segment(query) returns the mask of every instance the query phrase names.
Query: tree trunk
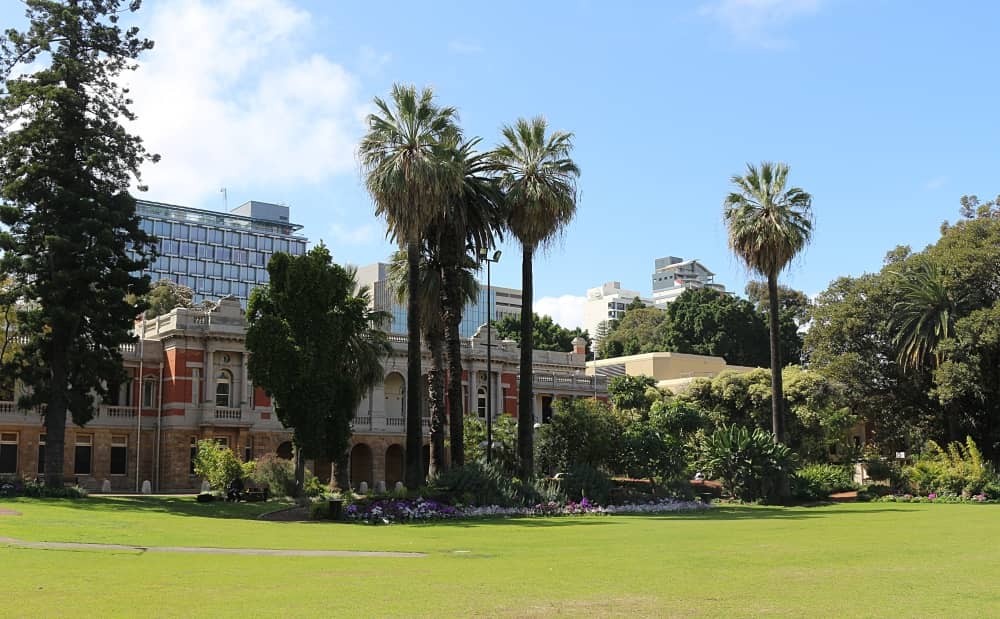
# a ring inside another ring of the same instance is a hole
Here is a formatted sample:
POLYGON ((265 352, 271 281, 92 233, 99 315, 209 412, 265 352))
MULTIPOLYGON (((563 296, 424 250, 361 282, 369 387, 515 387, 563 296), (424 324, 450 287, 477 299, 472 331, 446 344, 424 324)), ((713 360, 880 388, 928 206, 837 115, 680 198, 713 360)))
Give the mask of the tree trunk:
POLYGON ((421 382, 421 308, 416 291, 420 290, 420 248, 418 242, 414 241, 407 244, 408 277, 407 326, 408 337, 407 360, 406 411, 406 441, 404 478, 406 487, 412 490, 417 489, 423 482, 422 450, 423 440, 421 406, 422 395, 421 382))
POLYGON ((444 271, 444 297, 442 301, 445 320, 448 368, 447 377, 447 399, 450 440, 451 466, 456 467, 464 465, 464 397, 462 383, 461 341, 459 327, 462 316, 461 294, 459 293, 458 274, 454 267, 446 267, 444 271))
POLYGON ((444 442, 445 434, 444 378, 443 329, 435 329, 427 335, 428 345, 430 349, 432 361, 432 366, 427 376, 429 397, 431 447, 430 451, 429 476, 434 477, 446 471, 447 467, 444 442))
POLYGON ((777 274, 769 274, 768 279, 770 350, 771 366, 772 404, 772 430, 775 442, 784 443, 786 439, 783 412, 783 399, 782 368, 779 341, 780 336, 779 307, 777 280, 777 274))
MULTIPOLYGON (((44 423, 46 431, 45 461, 44 466, 46 487, 59 488, 63 487, 65 431, 67 416, 67 401, 65 393, 67 378, 67 371, 64 354, 55 354, 52 363, 50 393, 44 414, 44 423)), ((55 351, 60 349, 53 344, 55 351)))
POLYGON ((521 479, 527 481, 533 477, 533 441, 534 421, 533 406, 534 402, 533 385, 533 272, 532 267, 533 247, 524 246, 522 254, 522 297, 521 320, 520 359, 518 395, 518 442, 519 472, 521 479))
POLYGON ((301 447, 295 444, 294 449, 295 497, 299 498, 304 496, 304 483, 305 461, 301 447))
POLYGON ((350 450, 344 452, 339 456, 334 464, 334 475, 337 488, 343 491, 347 490, 350 486, 350 481, 348 471, 350 454, 350 450))

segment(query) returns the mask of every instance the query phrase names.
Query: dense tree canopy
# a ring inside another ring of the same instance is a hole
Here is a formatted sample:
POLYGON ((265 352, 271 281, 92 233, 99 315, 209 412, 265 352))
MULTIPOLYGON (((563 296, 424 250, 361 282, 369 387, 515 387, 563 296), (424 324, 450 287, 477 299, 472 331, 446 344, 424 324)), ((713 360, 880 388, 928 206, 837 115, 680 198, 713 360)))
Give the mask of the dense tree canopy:
MULTIPOLYGON (((532 328, 534 349, 562 352, 572 352, 573 348, 572 342, 577 336, 589 341, 589 336, 586 330, 578 328, 570 330, 554 322, 550 316, 540 316, 535 313, 532 328)), ((498 338, 520 342, 521 334, 521 321, 520 316, 508 315, 495 322, 496 334, 498 338)))
POLYGON ((167 314, 172 310, 179 307, 184 308, 190 308, 194 306, 194 293, 191 288, 177 284, 170 280, 162 279, 152 285, 145 297, 145 301, 148 306, 144 316, 148 319, 167 314))
POLYGON ((250 354, 248 370, 253 381, 274 397, 276 414, 283 424, 293 430, 293 442, 297 450, 297 482, 300 489, 303 479, 302 458, 324 457, 336 463, 346 451, 349 442, 351 421, 365 392, 382 379, 381 360, 389 349, 385 333, 378 328, 386 318, 383 312, 368 310, 367 290, 363 288, 355 295, 355 282, 350 272, 333 263, 328 250, 321 244, 304 255, 293 257, 284 253, 275 253, 268 265, 270 283, 253 291, 248 304, 246 346, 250 354))
POLYGON ((6 30, 0 48, 3 84, 0 109, 4 131, 0 137, 0 222, 7 228, 0 234, 1 272, 13 276, 26 303, 18 315, 26 341, 3 371, 31 387, 22 400, 24 407, 44 406, 47 441, 45 471, 47 484, 61 487, 67 410, 80 425, 92 419, 95 400, 124 375, 119 347, 133 340, 133 319, 145 308, 128 300, 129 294, 142 295, 148 287, 148 278, 134 276, 146 266, 152 239, 141 230, 129 186, 138 179, 140 165, 149 158, 139 138, 130 134, 121 123, 134 119, 126 90, 116 83, 122 71, 133 68, 140 53, 152 47, 152 42, 139 37, 137 27, 121 28, 120 15, 138 8, 140 3, 115 0, 25 0, 30 27, 27 31, 6 30))
POLYGON ((809 366, 844 384, 852 408, 873 424, 877 439, 887 451, 915 449, 931 438, 942 443, 970 435, 993 460, 1000 456, 1000 377, 996 371, 1000 348, 996 326, 1000 313, 1000 210, 995 201, 982 203, 974 196, 963 197, 960 221, 942 226, 942 238, 919 253, 900 246, 888 253, 885 266, 879 273, 837 280, 817 298, 805 344, 809 366))
MULTIPOLYGON (((630 310, 615 324, 610 332, 601 342, 601 358, 653 352, 666 351, 724 357, 729 365, 767 366, 769 362, 768 331, 766 313, 761 311, 749 301, 702 287, 686 291, 664 309, 646 307, 630 310)), ((802 342, 793 315, 790 311, 782 316, 780 338, 787 363, 797 363, 800 359, 802 342)))

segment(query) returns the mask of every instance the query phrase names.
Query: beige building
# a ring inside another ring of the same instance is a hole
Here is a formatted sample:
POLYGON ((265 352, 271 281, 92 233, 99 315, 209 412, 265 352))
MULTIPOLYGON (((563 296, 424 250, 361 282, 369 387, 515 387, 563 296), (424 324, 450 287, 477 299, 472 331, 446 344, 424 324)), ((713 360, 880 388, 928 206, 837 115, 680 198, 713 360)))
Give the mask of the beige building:
POLYGON ((721 357, 688 354, 672 352, 656 352, 587 362, 587 375, 609 378, 617 376, 650 376, 656 380, 658 389, 668 389, 675 394, 685 390, 695 378, 711 378, 725 371, 747 372, 757 368, 750 367, 730 365, 721 357))

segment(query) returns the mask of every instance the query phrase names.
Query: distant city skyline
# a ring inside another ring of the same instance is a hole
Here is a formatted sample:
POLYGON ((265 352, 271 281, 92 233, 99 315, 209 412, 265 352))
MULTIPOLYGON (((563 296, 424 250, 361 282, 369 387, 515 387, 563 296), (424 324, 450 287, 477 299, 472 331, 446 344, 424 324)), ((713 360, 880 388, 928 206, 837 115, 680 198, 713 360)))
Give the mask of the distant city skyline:
MULTIPOLYGON (((145 199, 224 211, 223 186, 230 205, 253 199, 290 206, 310 243, 326 242, 337 262, 361 265, 387 260, 393 248, 364 188, 355 152, 373 96, 386 96, 394 82, 434 86, 440 104, 457 106, 466 134, 482 136, 484 148, 496 144, 502 124, 542 114, 553 128, 575 132, 574 157, 581 169, 578 216, 553 246, 535 255, 535 310, 571 328, 580 324, 587 289, 610 280, 646 294, 650 260, 668 253, 702 260, 728 289, 741 295, 749 275, 729 251, 720 208, 732 175, 743 173, 746 163, 777 159, 791 165, 790 182, 813 194, 816 224, 813 242, 780 279, 783 284, 815 296, 835 278, 879 270, 885 253, 901 243, 919 250, 937 238, 941 221, 956 219, 961 195, 996 196, 1000 133, 994 109, 1000 88, 992 76, 992 59, 1000 57, 1000 5, 989 3, 875 3, 858 0, 692 0, 682 3, 508 3, 501 7, 444 1, 431 13, 419 5, 398 4, 387 16, 380 6, 308 0, 145 2, 136 20, 156 46, 140 58, 140 71, 125 76, 138 120, 130 126, 162 160, 144 167, 145 199)), ((497 286, 520 288, 520 249, 508 239, 491 276, 497 286)), ((0 17, 9 27, 25 27, 22 4, 0 2, 0 17)))

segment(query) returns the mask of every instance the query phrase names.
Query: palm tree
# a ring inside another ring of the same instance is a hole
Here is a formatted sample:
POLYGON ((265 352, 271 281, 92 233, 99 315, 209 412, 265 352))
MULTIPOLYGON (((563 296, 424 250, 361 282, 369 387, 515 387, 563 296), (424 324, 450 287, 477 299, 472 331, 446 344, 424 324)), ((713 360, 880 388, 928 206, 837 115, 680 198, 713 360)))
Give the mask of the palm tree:
POLYGON ((944 274, 930 260, 921 260, 914 269, 896 272, 899 300, 893 305, 893 314, 889 324, 897 354, 897 360, 903 371, 919 369, 928 361, 934 369, 942 363, 943 357, 938 344, 954 335, 954 325, 958 302, 953 299, 945 281, 944 274))
MULTIPOLYGON (((455 124, 456 114, 453 108, 436 106, 431 89, 424 89, 418 93, 415 87, 395 84, 392 90, 390 103, 375 97, 376 111, 367 117, 369 129, 359 145, 359 155, 367 187, 375 203, 375 215, 385 217, 389 236, 407 249, 409 290, 419 289, 420 246, 427 224, 437 216, 447 196, 453 194, 458 181, 448 158, 442 156, 441 142, 451 142, 459 131, 455 124)), ((418 295, 410 295, 407 306, 408 316, 406 455, 405 483, 408 488, 416 489, 422 481, 421 361, 421 309, 418 295)))
POLYGON ((750 271, 766 277, 768 289, 772 396, 772 427, 775 442, 784 442, 782 367, 779 345, 780 327, 779 318, 778 275, 809 242, 812 230, 811 195, 798 187, 786 188, 789 167, 783 163, 762 162, 759 168, 748 163, 746 176, 735 175, 730 179, 737 189, 724 200, 724 220, 728 228, 728 242, 731 249, 750 271))
MULTIPOLYGON (((431 355, 431 367, 427 374, 431 428, 431 443, 429 469, 429 477, 435 477, 446 470, 444 438, 445 412, 444 399, 444 354, 443 349, 445 325, 442 315, 441 296, 443 286, 441 269, 432 249, 425 247, 421 254, 419 278, 420 284, 415 293, 421 306, 422 329, 431 355)), ((410 295, 407 251, 397 251, 392 256, 388 271, 388 281, 399 302, 403 304, 410 295)))
POLYGON ((519 119, 514 126, 506 126, 501 130, 504 141, 493 153, 501 191, 504 195, 508 217, 507 226, 522 248, 522 295, 518 416, 518 445, 520 474, 524 480, 533 476, 533 346, 533 277, 532 262, 535 251, 553 239, 574 217, 576 210, 576 181, 580 171, 570 157, 573 134, 556 131, 547 136, 547 123, 543 118, 537 117, 531 120, 519 119))
POLYGON ((464 397, 462 385, 461 339, 459 329, 465 304, 476 299, 479 289, 474 273, 478 263, 468 252, 477 257, 479 250, 492 248, 502 233, 504 218, 500 196, 491 173, 493 165, 488 153, 480 153, 475 150, 480 140, 476 138, 458 144, 453 151, 454 162, 462 180, 457 193, 448 203, 446 213, 434 227, 431 237, 439 248, 443 281, 441 304, 445 323, 448 363, 448 414, 450 425, 451 464, 458 467, 464 465, 464 397))

